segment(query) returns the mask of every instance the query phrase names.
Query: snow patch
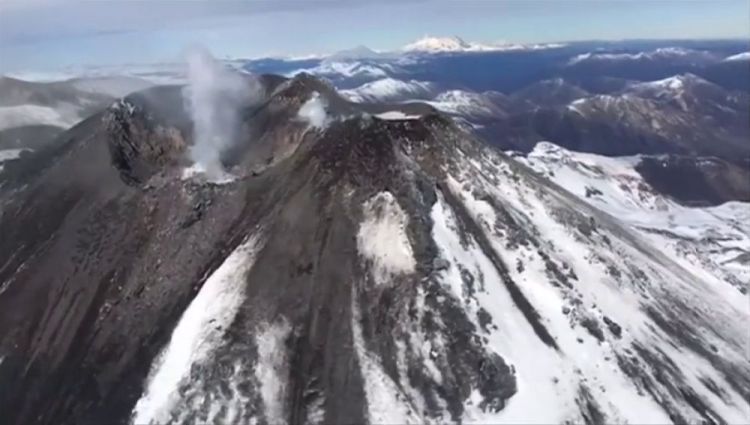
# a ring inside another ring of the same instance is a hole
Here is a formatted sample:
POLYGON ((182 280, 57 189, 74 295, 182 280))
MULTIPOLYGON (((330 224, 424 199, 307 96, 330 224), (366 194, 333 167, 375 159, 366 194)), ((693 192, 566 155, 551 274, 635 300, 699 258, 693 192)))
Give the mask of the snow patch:
POLYGON ((366 83, 356 88, 339 91, 342 95, 355 102, 378 101, 401 100, 405 98, 419 98, 430 94, 432 84, 415 80, 403 81, 391 78, 384 78, 378 80, 366 83))
POLYGON ((680 95, 688 84, 712 84, 699 77, 689 73, 681 75, 677 75, 663 79, 654 81, 632 84, 630 87, 634 89, 661 90, 680 95))
POLYGON ((294 70, 285 75, 292 77, 300 73, 304 72, 312 74, 333 77, 340 77, 351 78, 355 77, 362 78, 383 78, 388 75, 387 71, 391 68, 389 64, 382 64, 376 65, 364 62, 356 61, 348 61, 324 61, 317 66, 312 68, 294 70))
POLYGON ((725 58, 724 61, 746 61, 750 60, 750 50, 749 52, 745 52, 733 55, 725 58))
POLYGON ((416 263, 406 231, 409 219, 394 197, 390 192, 385 191, 377 194, 363 204, 364 219, 360 226, 357 236, 357 244, 360 254, 370 262, 370 273, 375 283, 381 285, 388 284, 394 276, 411 273, 415 271, 416 263))
POLYGON ((167 346, 155 361, 147 378, 144 392, 133 410, 132 424, 165 423, 170 420, 173 407, 179 399, 178 389, 182 381, 189 376, 192 365, 202 363, 209 359, 216 348, 221 344, 224 333, 233 320, 244 299, 247 274, 254 264, 256 255, 262 245, 260 232, 251 236, 235 249, 207 279, 194 299, 183 314, 173 333, 167 346))
POLYGON ((672 90, 679 90, 685 87, 684 80, 678 76, 656 81, 646 84, 649 84, 653 86, 662 87, 668 88, 672 90))
POLYGON ((282 320, 266 326, 258 331, 256 341, 258 349, 258 363, 255 370, 255 375, 260 384, 260 393, 265 409, 265 415, 268 423, 277 424, 285 423, 285 408, 284 403, 286 391, 286 383, 289 376, 289 367, 286 344, 286 340, 292 330, 291 325, 283 318, 282 320))
POLYGON ((447 113, 465 116, 494 116, 499 113, 498 108, 485 96, 478 93, 461 90, 451 90, 439 94, 432 101, 424 102, 431 105, 437 109, 447 113))
POLYGON ((419 412, 409 403, 407 398, 401 391, 399 385, 390 378, 380 366, 380 361, 377 355, 368 351, 365 345, 361 324, 360 312, 354 297, 352 297, 352 327, 354 349, 360 368, 364 386, 367 404, 367 416, 370 424, 422 424, 426 422, 419 416, 419 412))
POLYGON ((321 396, 316 398, 307 405, 307 417, 306 423, 314 425, 323 424, 325 417, 325 397, 321 396))
POLYGON ((376 117, 385 120, 410 120, 419 119, 422 115, 408 115, 400 111, 389 111, 375 115, 376 117))
POLYGON ((750 281, 750 264, 730 261, 738 255, 750 252, 750 227, 741 225, 743 221, 750 218, 750 208, 747 203, 732 202, 716 207, 685 207, 658 193, 649 186, 635 169, 640 160, 638 156, 612 158, 598 155, 571 151, 548 142, 539 142, 528 156, 516 158, 543 175, 554 175, 554 182, 594 206, 618 219, 666 253, 681 265, 706 280, 728 291, 729 302, 735 304, 743 298, 732 286, 738 288, 746 287, 750 281))
POLYGON ((28 149, 8 149, 4 150, 0 150, 0 163, 7 161, 12 160, 19 158, 21 154, 25 151, 31 151, 28 149))

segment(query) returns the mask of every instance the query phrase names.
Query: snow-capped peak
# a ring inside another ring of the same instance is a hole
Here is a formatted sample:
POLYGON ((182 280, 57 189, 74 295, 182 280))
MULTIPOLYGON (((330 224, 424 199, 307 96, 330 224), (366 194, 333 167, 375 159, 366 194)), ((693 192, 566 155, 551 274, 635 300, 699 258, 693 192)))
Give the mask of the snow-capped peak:
POLYGON ((678 47, 663 47, 651 51, 643 52, 589 52, 577 55, 573 57, 568 61, 568 65, 573 65, 584 62, 619 61, 630 61, 664 59, 677 59, 675 58, 710 60, 715 57, 709 52, 678 47))
POLYGON ((659 80, 634 84, 631 88, 642 89, 653 89, 666 90, 676 92, 680 92, 684 90, 687 85, 704 83, 709 84, 709 83, 694 74, 687 73, 678 75, 659 80))
POLYGON ((438 95, 431 101, 425 102, 446 113, 464 116, 481 117, 488 117, 497 116, 504 113, 485 96, 479 93, 461 90, 449 90, 438 95))
POLYGON ((482 50, 482 47, 489 47, 473 43, 469 43, 457 36, 449 37, 438 37, 426 36, 418 40, 403 47, 403 51, 430 52, 450 52, 463 51, 482 50))
POLYGON ((744 52, 730 56, 725 58, 724 61, 750 61, 750 51, 746 52, 744 52))
POLYGON ((432 89, 431 84, 415 80, 404 81, 391 78, 384 78, 369 82, 353 89, 343 90, 340 91, 342 95, 355 102, 372 101, 383 101, 404 100, 408 98, 421 98, 430 94, 432 89))
POLYGON ((641 87, 658 88, 667 88, 673 90, 679 90, 684 88, 686 79, 683 76, 677 75, 660 80, 637 84, 641 87))
POLYGON ((410 52, 432 53, 455 52, 475 52, 498 51, 535 50, 563 47, 565 44, 524 44, 500 43, 485 44, 473 42, 468 42, 457 36, 447 37, 438 37, 426 36, 418 40, 403 47, 401 51, 410 52))

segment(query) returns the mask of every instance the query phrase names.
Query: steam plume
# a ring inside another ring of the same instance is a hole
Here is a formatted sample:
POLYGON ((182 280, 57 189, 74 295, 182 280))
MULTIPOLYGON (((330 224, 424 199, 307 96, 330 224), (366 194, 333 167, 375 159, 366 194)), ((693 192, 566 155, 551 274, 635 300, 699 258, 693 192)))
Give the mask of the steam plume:
POLYGON ((188 85, 182 93, 193 122, 193 135, 194 143, 190 151, 191 159, 195 162, 194 167, 205 174, 211 180, 221 179, 226 174, 221 163, 221 154, 236 141, 240 124, 240 113, 243 108, 258 102, 262 98, 263 88, 256 79, 229 69, 214 59, 206 49, 191 49, 187 54, 188 85))
POLYGON ((329 118, 326 111, 327 103, 323 97, 322 98, 318 92, 313 92, 313 93, 309 100, 304 103, 299 109, 298 114, 299 119, 307 122, 312 127, 321 128, 325 128, 329 122, 329 118))

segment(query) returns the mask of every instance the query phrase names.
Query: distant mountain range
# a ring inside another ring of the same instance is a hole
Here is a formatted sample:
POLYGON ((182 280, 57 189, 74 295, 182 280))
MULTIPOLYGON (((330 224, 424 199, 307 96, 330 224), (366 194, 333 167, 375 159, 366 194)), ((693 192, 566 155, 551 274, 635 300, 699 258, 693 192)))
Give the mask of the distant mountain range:
MULTIPOLYGON (((377 52, 362 46, 319 58, 234 60, 226 62, 229 67, 260 73, 277 73, 290 76, 304 72, 326 78, 350 100, 362 102, 423 102, 453 116, 460 123, 502 149, 529 151, 540 140, 548 140, 570 149, 609 155, 660 154, 716 157, 742 168, 750 162, 749 130, 747 122, 750 87, 750 61, 745 43, 732 41, 683 41, 555 44, 542 46, 490 45, 468 42, 456 37, 425 37, 396 52, 377 52)), ((90 77, 51 83, 29 83, 7 77, 0 84, 0 147, 21 152, 36 149, 85 116, 122 95, 160 81, 184 82, 184 71, 176 63, 135 68, 128 77, 110 77, 104 70, 91 70, 90 77)))

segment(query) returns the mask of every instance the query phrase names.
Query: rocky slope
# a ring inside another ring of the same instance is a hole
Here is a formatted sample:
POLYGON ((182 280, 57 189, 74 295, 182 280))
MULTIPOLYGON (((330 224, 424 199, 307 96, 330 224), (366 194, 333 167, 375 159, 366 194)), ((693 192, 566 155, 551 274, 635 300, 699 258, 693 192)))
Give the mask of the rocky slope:
POLYGON ((621 218, 561 187, 520 162, 483 144, 427 105, 367 105, 350 103, 326 84, 302 74, 291 80, 263 76, 267 96, 260 105, 243 111, 242 137, 222 157, 228 177, 219 184, 185 172, 192 135, 177 87, 163 87, 133 95, 75 127, 49 161, 17 161, 3 173, 14 181, 0 188, 0 408, 7 423, 374 423, 592 423, 746 422, 750 405, 750 369, 747 362, 747 296, 734 288, 729 278, 699 264, 689 267, 621 218))

